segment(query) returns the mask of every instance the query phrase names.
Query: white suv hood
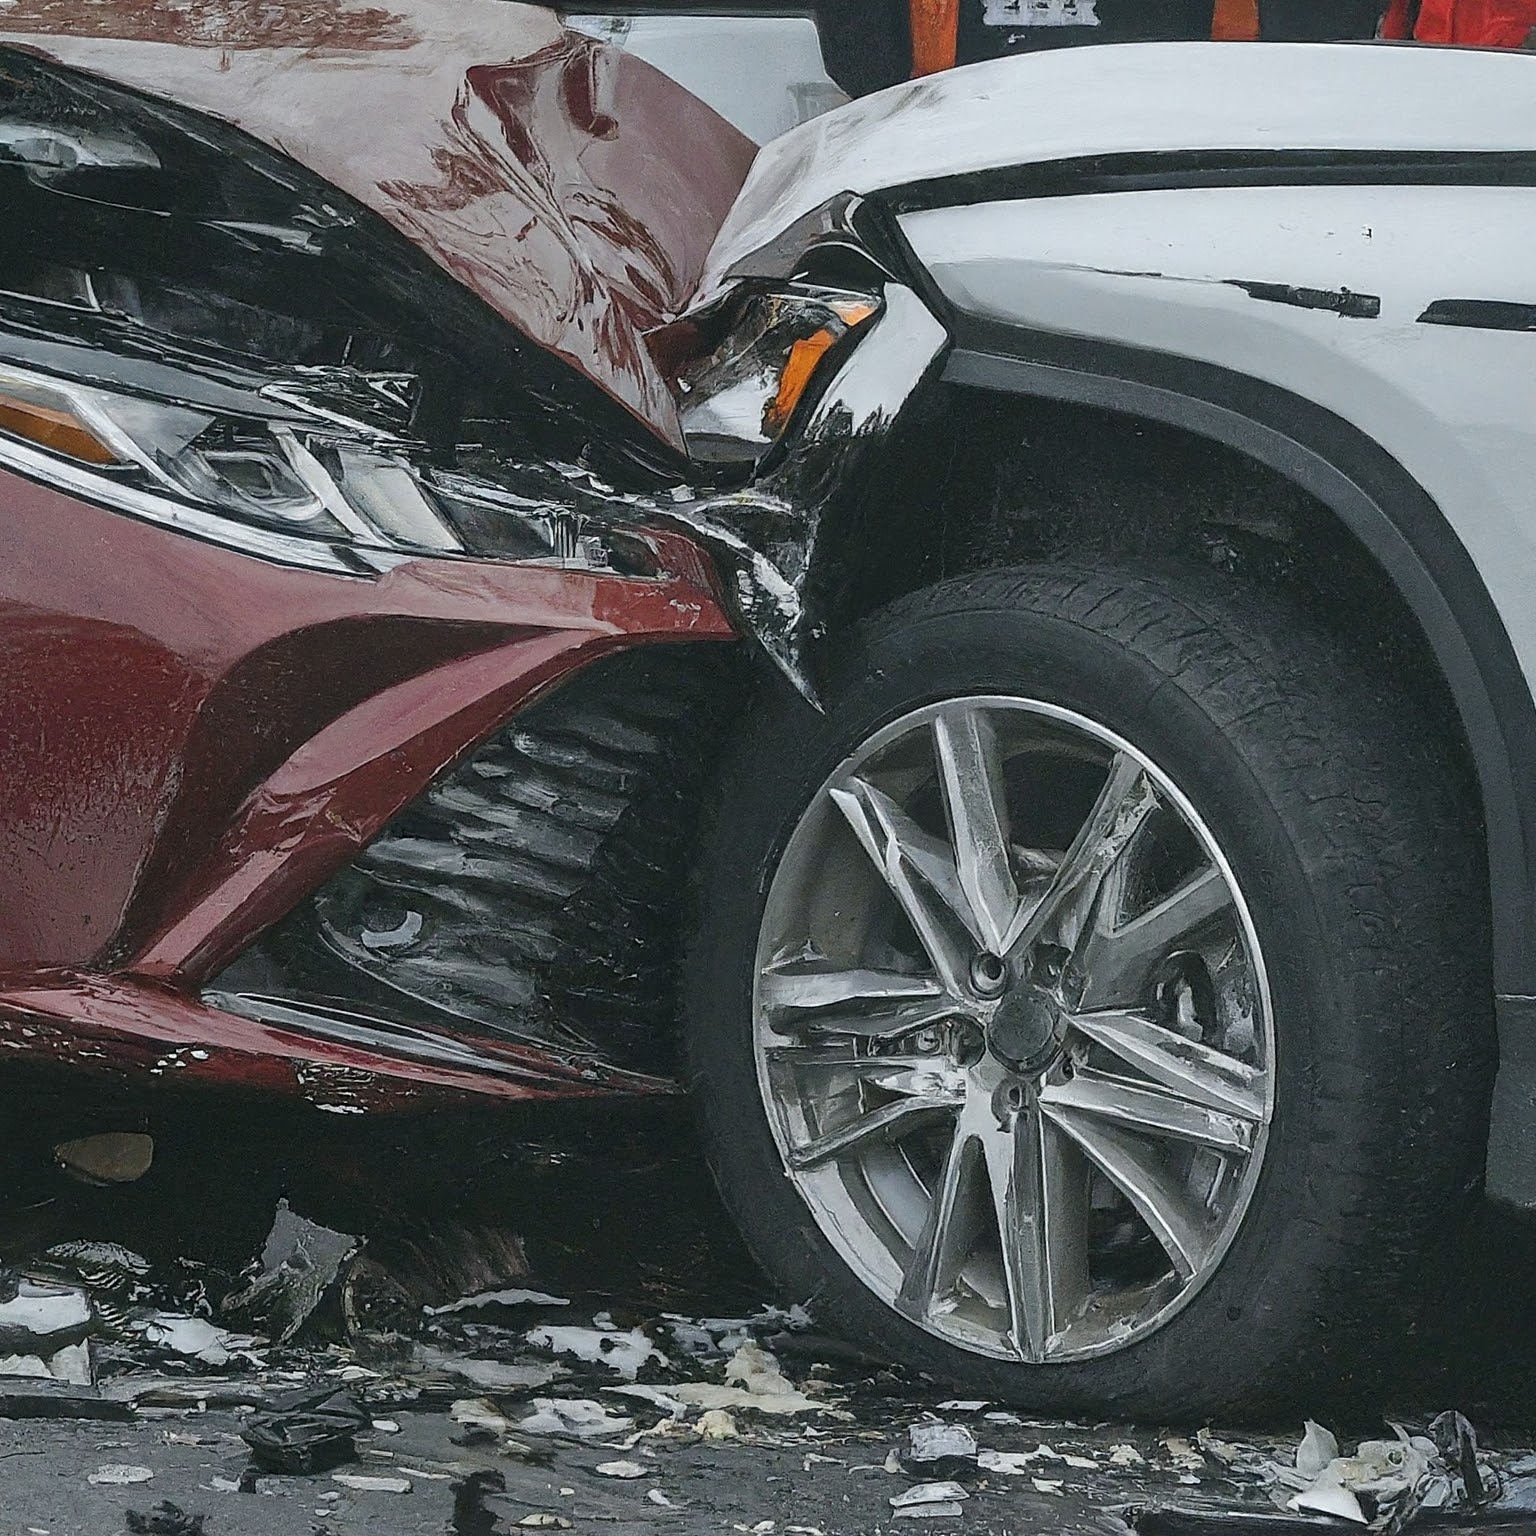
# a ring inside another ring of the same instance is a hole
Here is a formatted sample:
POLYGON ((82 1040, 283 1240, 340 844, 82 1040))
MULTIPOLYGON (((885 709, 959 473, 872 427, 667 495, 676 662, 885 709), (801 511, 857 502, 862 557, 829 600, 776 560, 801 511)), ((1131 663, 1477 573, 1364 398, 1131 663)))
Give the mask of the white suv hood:
POLYGON ((1174 43, 1082 47, 1017 56, 901 85, 836 110, 776 139, 762 149, 709 257, 698 294, 705 299, 718 289, 730 267, 842 192, 872 193, 918 181, 1001 168, 1104 155, 1175 153, 1197 151, 1536 152, 1536 58, 1527 54, 1405 45, 1174 43))

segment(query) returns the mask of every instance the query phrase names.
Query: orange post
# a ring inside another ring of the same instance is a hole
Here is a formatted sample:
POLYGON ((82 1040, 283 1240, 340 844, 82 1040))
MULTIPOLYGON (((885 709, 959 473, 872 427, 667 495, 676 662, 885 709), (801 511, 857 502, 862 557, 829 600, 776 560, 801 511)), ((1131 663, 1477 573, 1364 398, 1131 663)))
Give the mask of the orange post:
POLYGON ((1258 0, 1216 0, 1211 35, 1215 40, 1257 40, 1260 36, 1260 24, 1258 12, 1258 0))
POLYGON ((956 67, 960 0, 910 0, 910 24, 914 78, 944 71, 956 67))

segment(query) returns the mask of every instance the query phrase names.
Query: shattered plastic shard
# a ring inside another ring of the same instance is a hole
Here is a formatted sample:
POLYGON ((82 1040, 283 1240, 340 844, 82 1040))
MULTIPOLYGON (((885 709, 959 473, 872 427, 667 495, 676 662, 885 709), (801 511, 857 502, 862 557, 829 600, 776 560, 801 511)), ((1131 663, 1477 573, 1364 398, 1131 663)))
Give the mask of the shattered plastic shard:
POLYGON ((1339 1445, 1333 1434, 1313 1421, 1307 1420, 1304 1427, 1304 1436, 1298 1447, 1295 1458, 1295 1467, 1297 1472, 1310 1480, 1319 1476, 1327 1465, 1339 1456, 1339 1445))
POLYGON ((649 1469, 638 1463, 625 1460, 616 1460, 597 1464, 595 1470, 599 1475, 620 1480, 634 1480, 646 1477, 649 1469))
POLYGON ((123 1464, 109 1464, 100 1467, 88 1475, 87 1482, 97 1486, 126 1486, 144 1483, 153 1479, 154 1473, 152 1469, 143 1466, 123 1464))
POLYGON ((535 1398, 533 1402, 534 1412, 517 1423, 515 1427, 520 1433, 568 1435, 583 1439, 622 1433, 633 1428, 635 1422, 631 1418, 609 1414, 604 1406, 592 1400, 535 1398))
POLYGON ((410 1479, 402 1475, 387 1475, 352 1473, 332 1473, 332 1480, 355 1492, 380 1492, 398 1494, 409 1494, 414 1486, 410 1479))
POLYGON ((939 1503, 957 1503, 970 1497, 969 1492, 961 1485, 952 1481, 943 1481, 916 1485, 890 1498, 889 1502, 893 1509, 902 1509, 939 1503))
POLYGON ((530 1330, 525 1336, 528 1343, 558 1353, 571 1355, 588 1363, 605 1365, 627 1380, 634 1380, 643 1366, 653 1361, 665 1367, 670 1363, 640 1329, 624 1332, 606 1329, 569 1326, 549 1326, 530 1330))
POLYGON ((978 1455, 977 1443, 970 1430, 963 1426, 925 1422, 910 1426, 906 1432, 906 1441, 901 1458, 908 1463, 927 1464, 950 1460, 975 1461, 978 1455))

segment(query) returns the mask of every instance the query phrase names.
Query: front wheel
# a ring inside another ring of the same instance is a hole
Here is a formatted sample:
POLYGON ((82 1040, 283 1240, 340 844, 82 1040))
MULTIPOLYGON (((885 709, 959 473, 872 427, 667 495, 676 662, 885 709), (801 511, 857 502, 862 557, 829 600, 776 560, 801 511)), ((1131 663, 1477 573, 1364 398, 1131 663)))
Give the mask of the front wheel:
POLYGON ((786 698, 761 707, 732 760, 702 871, 700 921, 688 971, 687 1059, 718 1184, 760 1261, 788 1290, 876 1350, 977 1394, 1049 1409, 1189 1418, 1350 1391, 1407 1286, 1413 1253, 1448 1223, 1477 1170, 1491 1056, 1481 873, 1449 753, 1296 613, 1196 571, 1152 576, 1041 569, 968 577, 908 598, 865 627, 842 658, 820 717, 786 698))

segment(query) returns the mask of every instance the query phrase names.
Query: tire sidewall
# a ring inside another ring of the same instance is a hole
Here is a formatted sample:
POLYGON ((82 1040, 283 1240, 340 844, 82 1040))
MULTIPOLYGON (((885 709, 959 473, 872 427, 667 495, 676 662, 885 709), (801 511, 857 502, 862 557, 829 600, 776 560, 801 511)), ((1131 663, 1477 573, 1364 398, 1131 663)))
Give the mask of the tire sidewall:
POLYGON ((1323 1176, 1333 1135, 1320 1093, 1331 1071, 1352 1082, 1370 1068, 1349 1028, 1348 985, 1337 982, 1339 920, 1305 876, 1297 845, 1303 838, 1228 727, 1241 687, 1224 699, 1220 683, 1194 698, 1166 666, 1092 628, 1027 608, 935 611, 932 603, 914 620, 895 614, 864 631, 833 668, 824 715, 786 695, 761 713, 743 743, 731 797, 702 876, 703 921, 688 977, 688 1066, 717 1175, 756 1255, 796 1296, 895 1359, 970 1389, 1059 1411, 1157 1411, 1174 1398, 1215 1411, 1251 1381, 1286 1369, 1293 1339, 1310 1332, 1328 1352, 1324 1298, 1295 1281, 1310 1270, 1305 1250, 1333 1220, 1348 1220, 1349 1190, 1323 1176), (1267 970, 1275 1025, 1276 1109, 1261 1174, 1242 1226, 1216 1271, 1172 1320, 1113 1355, 1058 1365, 1020 1366, 965 1352, 908 1322, 863 1288, 820 1232, 780 1160, 758 1087, 751 1023, 757 945, 768 889, 785 849, 811 799, 842 762, 876 731, 914 710, 950 697, 1013 694, 1073 711, 1117 733, 1160 768, 1196 808, 1229 862, 1250 909, 1267 970))

